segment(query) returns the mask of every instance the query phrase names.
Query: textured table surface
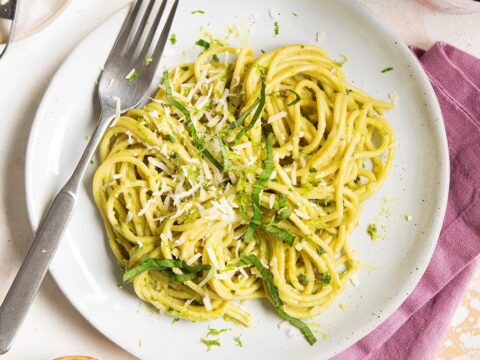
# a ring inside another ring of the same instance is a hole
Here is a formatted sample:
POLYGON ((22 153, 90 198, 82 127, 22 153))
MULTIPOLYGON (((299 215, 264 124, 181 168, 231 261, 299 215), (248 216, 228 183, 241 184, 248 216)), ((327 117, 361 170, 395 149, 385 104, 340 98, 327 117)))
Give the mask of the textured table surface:
MULTIPOLYGON (((0 222, 0 300, 4 297, 32 239, 25 206, 24 183, 24 167, 26 142, 36 108, 51 77, 63 60, 81 39, 105 19, 126 4, 128 0, 74 0, 63 14, 50 26, 35 36, 14 44, 9 54, 0 64, 0 113, 2 117, 2 128, 0 135, 0 222)), ((51 277, 47 275, 39 294, 17 338, 12 350, 0 359, 48 359, 68 355, 88 355, 103 359, 134 359, 130 355, 108 340, 79 315, 62 294, 51 277)), ((438 40, 448 42, 480 57, 480 14, 458 15, 443 14, 424 7, 415 0, 360 0, 385 22, 407 43, 427 48, 438 40)), ((478 272, 455 315, 438 355, 438 359, 480 359, 480 272, 478 272)))

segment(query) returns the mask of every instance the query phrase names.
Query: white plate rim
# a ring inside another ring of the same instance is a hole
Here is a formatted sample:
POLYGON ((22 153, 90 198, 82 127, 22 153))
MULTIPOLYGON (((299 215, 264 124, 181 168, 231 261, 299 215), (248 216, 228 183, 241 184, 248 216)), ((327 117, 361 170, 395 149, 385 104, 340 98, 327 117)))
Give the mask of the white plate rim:
MULTIPOLYGON (((16 31, 12 42, 16 42, 22 40, 31 36, 39 32, 45 28, 53 22, 65 11, 69 4, 70 4, 71 0, 65 0, 53 9, 50 15, 47 16, 40 21, 36 23, 32 26, 25 29, 21 31, 16 31)), ((0 44, 4 44, 7 39, 3 34, 0 34, 0 44)), ((18 23, 17 26, 18 29, 18 23)))
MULTIPOLYGON (((422 84, 426 101, 438 119, 438 125, 433 128, 437 133, 436 135, 440 141, 438 150, 441 161, 439 171, 442 175, 439 187, 439 199, 435 208, 436 215, 429 234, 423 235, 429 239, 429 246, 422 261, 418 265, 418 271, 413 272, 406 283, 401 286, 397 296, 391 299, 384 307, 374 322, 358 330, 354 336, 350 337, 340 344, 333 345, 326 356, 331 357, 344 351, 367 335, 391 316, 411 294, 420 281, 427 268, 436 247, 441 230, 447 206, 450 178, 450 163, 447 137, 442 114, 434 89, 420 63, 413 53, 391 29, 373 14, 369 8, 357 1, 343 0, 337 0, 346 3, 359 13, 364 16, 383 33, 387 40, 395 42, 409 64, 412 72, 422 84)), ((28 175, 32 166, 33 152, 33 142, 39 130, 41 121, 41 114, 46 110, 48 97, 53 91, 51 86, 55 81, 59 73, 75 55, 82 43, 95 35, 96 31, 105 26, 120 14, 126 11, 127 5, 110 16, 91 31, 72 51, 66 58, 51 80, 36 112, 27 143, 25 167, 25 174, 28 175)), ((59 270, 52 265, 49 270, 64 295, 81 314, 88 321, 105 336, 131 354, 135 355, 134 349, 129 349, 119 340, 117 336, 109 331, 83 308, 72 295, 65 291, 66 286, 62 286, 62 277, 59 270)), ((30 224, 35 233, 37 219, 30 190, 30 177, 26 175, 25 180, 27 210, 30 224)))

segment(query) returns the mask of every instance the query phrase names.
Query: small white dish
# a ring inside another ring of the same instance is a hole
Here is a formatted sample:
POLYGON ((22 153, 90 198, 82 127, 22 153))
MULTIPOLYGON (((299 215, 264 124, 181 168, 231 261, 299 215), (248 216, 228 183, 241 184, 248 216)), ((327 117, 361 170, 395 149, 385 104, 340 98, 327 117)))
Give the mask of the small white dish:
MULTIPOLYGON (((449 179, 449 164, 446 137, 439 105, 428 79, 410 50, 370 13, 356 2, 349 0, 299 0, 294 2, 273 0, 211 0, 203 2, 182 0, 172 30, 177 36, 177 45, 167 47, 162 63, 168 67, 193 57, 199 50, 192 45, 202 36, 198 30, 201 26, 215 34, 227 35, 227 27, 237 23, 236 29, 229 29, 239 37, 231 39, 235 45, 249 40, 256 53, 292 43, 311 43, 324 47, 334 58, 344 53, 350 58, 344 69, 350 80, 374 96, 385 99, 394 91, 399 97, 398 107, 387 115, 397 135, 397 152, 392 172, 378 194, 366 202, 359 226, 352 236, 351 243, 363 265, 357 275, 358 283, 348 287, 328 310, 316 320, 322 325, 313 329, 320 334, 316 346, 309 346, 302 337, 290 338, 277 326, 281 321, 265 301, 252 301, 242 305, 253 314, 254 324, 248 329, 220 320, 208 324, 181 321, 173 325, 171 318, 151 311, 136 298, 130 288, 117 288, 121 273, 108 248, 102 222, 91 195, 91 180, 96 164, 91 167, 78 199, 78 206, 50 269, 61 289, 78 310, 99 330, 129 352, 142 359, 174 358, 217 359, 324 359, 340 352, 367 334, 397 309, 418 283, 432 255, 440 230, 446 205, 449 179), (218 328, 228 327, 233 329, 221 336, 222 346, 209 352, 199 339, 205 335, 208 325, 218 328), (373 242, 367 237, 366 228, 372 221, 380 225, 383 239, 373 242), (243 348, 236 347, 232 337, 242 334, 243 348), (274 36, 274 21, 279 23, 280 35, 274 36), (393 71, 382 74, 381 69, 393 67, 393 71), (196 9, 204 10, 205 14, 191 14, 196 9), (338 304, 346 304, 342 311, 338 304)), ((91 33, 69 56, 52 80, 38 110, 29 140, 26 165, 26 184, 28 211, 33 228, 37 228, 44 211, 73 170, 86 144, 85 137, 92 133, 98 111, 94 85, 126 14, 125 9, 113 16, 91 33)))

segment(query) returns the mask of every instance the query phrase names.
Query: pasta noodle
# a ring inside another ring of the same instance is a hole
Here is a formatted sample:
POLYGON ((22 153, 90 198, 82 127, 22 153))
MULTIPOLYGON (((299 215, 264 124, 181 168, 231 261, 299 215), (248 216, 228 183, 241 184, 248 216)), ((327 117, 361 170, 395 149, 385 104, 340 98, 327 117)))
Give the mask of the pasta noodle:
POLYGON ((133 280, 135 294, 164 313, 194 321, 207 321, 221 316, 249 326, 251 316, 233 301, 269 297, 279 313, 282 308, 288 321, 311 318, 320 314, 340 293, 358 266, 350 241, 350 235, 357 225, 363 202, 381 187, 392 163, 394 152, 394 133, 382 113, 393 108, 393 104, 377 101, 348 82, 340 64, 332 60, 327 53, 317 47, 300 45, 285 46, 256 58, 250 48, 239 49, 217 45, 205 50, 194 63, 178 66, 164 76, 164 81, 154 99, 142 109, 135 109, 122 116, 106 133, 100 147, 101 164, 95 174, 93 188, 95 200, 102 214, 112 251, 126 275, 123 280, 133 280), (262 275, 262 271, 268 273, 273 286, 262 275), (278 290, 279 301, 274 300, 278 290))

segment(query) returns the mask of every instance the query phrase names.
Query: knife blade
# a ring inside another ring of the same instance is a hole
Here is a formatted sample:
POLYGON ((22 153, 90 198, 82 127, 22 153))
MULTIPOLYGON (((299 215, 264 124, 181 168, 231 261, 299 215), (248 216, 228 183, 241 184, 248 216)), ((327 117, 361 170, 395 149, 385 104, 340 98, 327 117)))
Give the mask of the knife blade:
POLYGON ((16 13, 17 9, 17 0, 0 0, 0 18, 1 18, 14 21, 16 13))

